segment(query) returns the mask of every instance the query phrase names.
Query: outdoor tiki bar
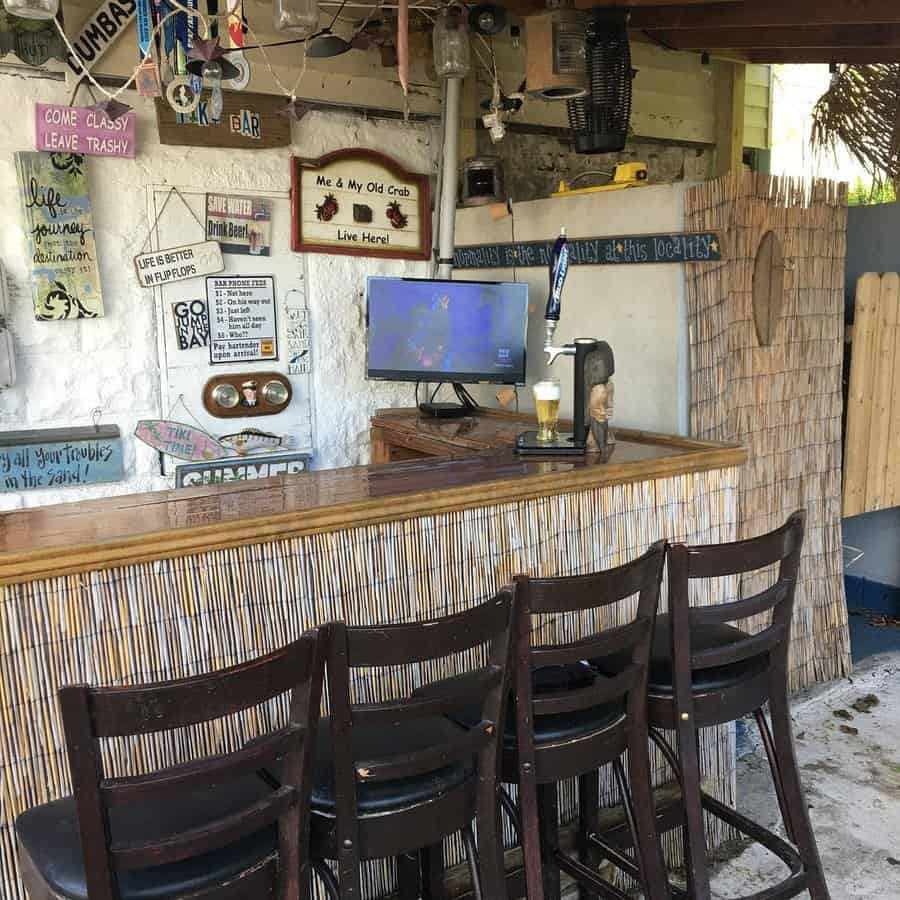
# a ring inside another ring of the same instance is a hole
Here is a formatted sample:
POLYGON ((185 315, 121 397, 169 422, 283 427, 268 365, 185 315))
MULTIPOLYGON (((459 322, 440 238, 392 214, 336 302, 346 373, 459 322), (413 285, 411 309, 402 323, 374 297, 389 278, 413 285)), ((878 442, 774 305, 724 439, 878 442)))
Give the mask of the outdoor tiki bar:
POLYGON ((874 0, 545 2, 214 0, 1 0, 0 189, 5 193, 0 234, 0 899, 5 900, 773 900, 893 900, 900 895, 896 770, 900 510, 900 276, 896 269, 900 13, 874 0))

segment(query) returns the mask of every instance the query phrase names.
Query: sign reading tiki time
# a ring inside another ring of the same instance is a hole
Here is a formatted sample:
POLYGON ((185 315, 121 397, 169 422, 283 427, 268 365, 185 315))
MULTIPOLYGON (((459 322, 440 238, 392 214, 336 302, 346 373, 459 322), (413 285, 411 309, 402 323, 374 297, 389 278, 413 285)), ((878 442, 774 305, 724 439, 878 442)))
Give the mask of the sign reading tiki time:
MULTIPOLYGON (((722 260, 721 244, 716 233, 680 233, 580 238, 569 238, 570 265, 612 265, 699 262, 713 262, 722 260)), ((456 247, 453 266, 464 269, 487 268, 538 267, 548 266, 552 255, 554 240, 456 247)))

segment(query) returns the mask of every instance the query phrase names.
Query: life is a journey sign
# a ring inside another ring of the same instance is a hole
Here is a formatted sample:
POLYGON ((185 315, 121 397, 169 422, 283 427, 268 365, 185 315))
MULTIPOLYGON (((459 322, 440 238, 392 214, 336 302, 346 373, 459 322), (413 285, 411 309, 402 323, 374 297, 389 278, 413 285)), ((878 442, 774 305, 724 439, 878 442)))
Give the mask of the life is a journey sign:
POLYGON ((37 103, 35 107, 35 124, 36 146, 38 150, 123 158, 135 158, 135 126, 136 116, 133 111, 113 120, 101 111, 91 107, 72 107, 63 105, 37 103))
POLYGON ((217 273, 223 271, 224 263, 219 243, 215 241, 207 241, 199 243, 175 247, 137 255, 134 259, 136 274, 140 285, 145 288, 152 288, 175 282, 217 273))

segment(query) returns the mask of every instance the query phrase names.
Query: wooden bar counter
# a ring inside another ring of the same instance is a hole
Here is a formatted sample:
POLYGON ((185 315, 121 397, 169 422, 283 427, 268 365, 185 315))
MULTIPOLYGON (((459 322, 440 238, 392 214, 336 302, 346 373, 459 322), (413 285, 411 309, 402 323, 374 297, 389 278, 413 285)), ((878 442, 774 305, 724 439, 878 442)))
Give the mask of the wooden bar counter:
MULTIPOLYGON (((708 542, 734 539, 738 477, 746 453, 739 447, 621 431, 611 460, 516 458, 509 445, 527 420, 495 412, 472 420, 423 421, 409 411, 380 412, 373 420, 373 458, 405 461, 198 488, 117 497, 0 514, 0 896, 25 898, 16 874, 13 820, 24 808, 68 793, 69 779, 55 694, 60 685, 80 681, 109 684, 174 678, 236 663, 294 640, 306 628, 338 617, 353 623, 408 620, 451 613, 488 596, 518 572, 546 575, 585 572, 625 562, 659 538, 708 542)), ((263 716, 247 712, 217 730, 198 730, 173 741, 151 736, 138 742, 112 741, 103 749, 115 774, 135 774, 148 766, 230 746, 272 726, 263 716)), ((732 800, 733 760, 726 735, 713 733, 704 744, 705 761, 719 795, 732 800)), ((413 671, 361 689, 377 696, 412 689, 418 676, 413 671)), ((572 634, 589 623, 554 621, 542 627, 548 638, 572 634)), ((388 868, 373 866, 366 877, 369 894, 388 888, 388 868)), ((572 814, 574 797, 563 791, 563 813, 572 814)))

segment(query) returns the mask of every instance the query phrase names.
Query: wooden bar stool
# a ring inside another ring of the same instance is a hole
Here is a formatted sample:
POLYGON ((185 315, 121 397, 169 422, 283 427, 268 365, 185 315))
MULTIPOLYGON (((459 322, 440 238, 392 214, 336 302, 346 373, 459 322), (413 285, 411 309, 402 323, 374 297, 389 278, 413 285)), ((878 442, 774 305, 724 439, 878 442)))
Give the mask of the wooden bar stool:
POLYGON ((431 900, 443 897, 443 838, 462 831, 477 896, 492 900, 504 897, 503 847, 498 802, 498 724, 504 712, 513 632, 513 597, 507 589, 493 599, 465 612, 432 621, 372 627, 349 627, 333 622, 327 672, 331 716, 320 728, 312 798, 312 850, 317 870, 333 898, 361 898, 360 861, 374 858, 397 857, 400 897, 406 900, 419 894, 431 900), (463 679, 445 682, 446 688, 430 698, 418 697, 367 703, 350 702, 350 673, 362 668, 383 669, 441 659, 472 651, 465 660, 474 659, 486 644, 487 664, 475 663, 463 679), (469 704, 479 711, 472 728, 458 725, 446 716, 469 704), (477 819, 478 855, 476 859, 471 823, 477 819), (326 860, 337 860, 336 878, 326 860))
POLYGON ((502 781, 519 784, 521 836, 529 900, 559 900, 561 869, 580 883, 583 898, 598 896, 626 900, 626 893, 600 877, 593 865, 605 857, 640 883, 646 900, 664 900, 670 896, 664 863, 656 830, 649 761, 646 704, 647 670, 666 546, 660 541, 641 557, 618 568, 583 576, 536 579, 521 576, 516 579, 516 596, 520 609, 515 659, 515 712, 504 739, 502 781), (607 607, 638 594, 636 614, 628 623, 569 642, 550 645, 532 644, 533 615, 578 613, 607 607), (599 834, 599 768, 610 763, 622 797, 635 852, 633 858, 599 834), (579 805, 579 860, 572 859, 560 851, 558 841, 557 782, 572 777, 578 777, 579 805), (612 678, 591 669, 584 661, 614 653, 624 653, 628 660, 612 678), (627 749, 630 779, 626 779, 621 757, 627 749))
MULTIPOLYGON (((647 740, 646 699, 647 667, 666 546, 661 541, 636 561, 609 571, 576 577, 532 579, 520 575, 515 585, 518 614, 515 674, 515 709, 509 711, 503 736, 502 781, 519 784, 520 810, 502 793, 500 799, 518 830, 522 844, 529 900, 559 900, 561 869, 579 881, 587 897, 603 896, 623 900, 627 896, 590 868, 600 852, 641 883, 647 900, 660 900, 669 896, 664 865, 654 822, 647 740), (531 643, 533 614, 578 613, 612 605, 638 593, 637 614, 628 624, 566 643, 535 647, 531 643), (599 767, 610 763, 621 791, 636 851, 634 860, 599 836, 599 767), (571 859, 558 850, 557 782, 577 775, 579 782, 579 860, 571 859), (588 657, 624 650, 630 653, 630 663, 612 679, 597 673, 583 661, 588 657), (627 748, 631 783, 630 789, 620 759, 627 748), (633 805, 632 795, 641 802, 633 805)), ((476 721, 476 713, 468 709, 457 717, 466 724, 476 721)))
POLYGON ((296 900, 307 897, 308 861, 306 841, 312 749, 318 719, 326 648, 318 630, 273 654, 229 669, 175 681, 126 687, 65 686, 59 693, 74 795, 28 810, 16 820, 21 875, 30 900, 177 900, 234 900, 251 897, 296 900), (233 752, 201 758, 137 776, 111 778, 104 775, 99 739, 152 734, 220 719, 289 692, 289 721, 285 726, 233 752), (273 762, 281 756, 285 781, 274 791, 256 773, 273 762))
POLYGON ((703 546, 670 545, 668 556, 670 614, 658 617, 650 666, 649 711, 651 734, 679 778, 683 798, 685 853, 688 875, 688 896, 694 900, 707 900, 711 897, 704 831, 703 808, 768 849, 786 864, 790 873, 785 880, 744 900, 785 900, 808 890, 812 900, 830 900, 801 783, 793 741, 789 704, 789 648, 796 582, 804 533, 805 514, 797 511, 781 528, 759 537, 730 544, 703 546), (698 753, 698 729, 730 722, 753 713, 767 754, 786 831, 794 846, 703 792, 698 753), (779 567, 773 585, 752 597, 711 607, 690 607, 689 588, 691 580, 718 578, 763 569, 775 564, 779 567), (771 624, 754 636, 728 624, 771 611, 771 624), (677 755, 658 729, 675 730, 677 737, 677 755), (769 728, 763 708, 767 701, 773 727, 769 728))

